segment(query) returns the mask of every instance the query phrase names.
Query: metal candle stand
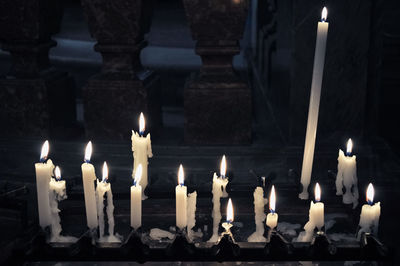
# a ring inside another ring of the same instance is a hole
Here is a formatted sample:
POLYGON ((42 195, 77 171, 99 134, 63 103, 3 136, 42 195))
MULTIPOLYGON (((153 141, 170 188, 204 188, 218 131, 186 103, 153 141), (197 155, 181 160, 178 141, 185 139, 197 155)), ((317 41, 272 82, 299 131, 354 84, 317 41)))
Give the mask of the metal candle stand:
POLYGON ((332 244, 332 243, 326 234, 322 231, 318 231, 314 236, 310 244, 310 254, 312 257, 319 258, 323 258, 331 256, 335 254, 336 254, 337 250, 336 246, 332 244))
POLYGON ((128 237, 122 246, 122 252, 126 255, 130 254, 131 255, 135 257, 140 262, 144 262, 146 257, 150 254, 150 250, 149 246, 143 243, 142 239, 142 235, 143 233, 140 228, 137 230, 132 229, 128 237))
POLYGON ((360 247, 362 248, 362 252, 363 256, 367 259, 376 258, 384 258, 388 255, 388 251, 386 247, 373 235, 368 233, 362 233, 360 240, 360 247))
POLYGON ((174 239, 172 243, 167 246, 166 251, 167 256, 171 257, 188 258, 192 257, 196 252, 196 248, 194 244, 188 239, 187 231, 185 229, 181 229, 177 228, 176 234, 174 239))
POLYGON ((268 232, 267 239, 267 243, 265 246, 264 251, 265 255, 271 257, 271 258, 284 257, 285 255, 289 255, 292 254, 292 245, 278 232, 274 229, 270 229, 268 232))
POLYGON ((234 239, 232 234, 229 229, 228 231, 223 232, 220 237, 216 244, 211 248, 212 255, 215 256, 216 260, 221 262, 225 260, 227 259, 225 258, 237 258, 240 254, 240 248, 239 246, 234 239))

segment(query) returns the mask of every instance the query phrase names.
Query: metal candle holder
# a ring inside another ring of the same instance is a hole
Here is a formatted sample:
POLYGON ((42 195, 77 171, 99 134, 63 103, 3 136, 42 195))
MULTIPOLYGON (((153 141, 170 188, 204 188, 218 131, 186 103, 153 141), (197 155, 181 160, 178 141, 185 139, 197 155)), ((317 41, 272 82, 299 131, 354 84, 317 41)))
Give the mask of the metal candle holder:
POLYGON ((166 251, 167 256, 174 257, 187 258, 185 257, 189 258, 195 254, 196 249, 193 243, 189 240, 186 229, 181 229, 177 228, 176 234, 174 239, 172 243, 167 246, 166 251))
POLYGON ((274 229, 270 229, 268 232, 267 237, 267 242, 264 248, 264 252, 266 256, 275 257, 280 257, 291 254, 292 252, 292 247, 288 241, 278 232, 274 229))

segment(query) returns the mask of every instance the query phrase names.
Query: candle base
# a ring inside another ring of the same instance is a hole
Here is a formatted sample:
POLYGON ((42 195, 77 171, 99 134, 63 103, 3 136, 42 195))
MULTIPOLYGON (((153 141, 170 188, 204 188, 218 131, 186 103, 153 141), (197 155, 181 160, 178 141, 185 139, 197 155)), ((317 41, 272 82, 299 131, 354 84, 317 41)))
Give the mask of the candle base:
POLYGON ((292 253, 291 245, 290 244, 280 233, 273 229, 268 230, 267 241, 264 251, 265 255, 275 258, 281 257, 292 253))
POLYGON ((382 258, 388 255, 388 251, 386 247, 373 235, 369 233, 362 233, 360 239, 360 247, 362 248, 362 252, 363 256, 367 259, 375 257, 379 257, 382 258))
POLYGON ((320 230, 315 234, 310 244, 310 252, 313 257, 320 258, 326 258, 326 256, 328 256, 336 254, 337 248, 336 250, 336 246, 332 244, 330 240, 324 232, 320 230))
POLYGON ((177 228, 177 232, 174 239, 172 243, 167 246, 166 252, 167 256, 176 258, 177 257, 181 258, 182 259, 189 259, 196 253, 196 249, 194 245, 189 239, 187 234, 186 229, 181 229, 177 228))
POLYGON ((142 238, 142 233, 141 229, 137 230, 132 229, 128 237, 125 242, 122 246, 121 248, 121 252, 126 255, 130 255, 134 256, 136 260, 140 263, 144 263, 145 261, 146 256, 148 256, 150 252, 150 250, 149 246, 143 243, 142 238))
POLYGON ((234 257, 238 257, 240 254, 240 248, 239 246, 234 239, 232 234, 231 234, 230 230, 226 230, 228 231, 223 232, 220 237, 216 244, 211 249, 212 253, 219 262, 230 260, 233 260, 230 258, 234 257))

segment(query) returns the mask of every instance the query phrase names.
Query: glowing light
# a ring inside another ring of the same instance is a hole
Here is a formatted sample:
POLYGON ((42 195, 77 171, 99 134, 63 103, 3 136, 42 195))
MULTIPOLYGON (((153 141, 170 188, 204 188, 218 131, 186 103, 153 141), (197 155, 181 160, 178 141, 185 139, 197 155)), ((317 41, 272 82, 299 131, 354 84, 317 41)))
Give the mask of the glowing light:
POLYGON ((84 161, 87 163, 89 163, 91 158, 92 152, 92 144, 90 140, 86 146, 85 151, 84 161))
POLYGON ((58 182, 61 178, 61 172, 59 167, 57 166, 56 165, 55 172, 55 177, 58 182))
POLYGON ((232 202, 230 198, 229 199, 227 207, 227 222, 232 223, 234 220, 234 214, 232 202))
POLYGON ((351 139, 352 138, 350 138, 347 143, 347 146, 346 151, 347 155, 350 155, 352 153, 353 143, 351 139))
POLYGON ((269 204, 269 206, 271 213, 274 213, 276 208, 276 198, 274 184, 271 189, 269 204))
POLYGON ((108 177, 108 167, 106 162, 104 162, 102 172, 102 181, 105 182, 107 181, 108 177))
POLYGON ((367 190, 366 199, 367 197, 367 202, 371 205, 373 204, 374 194, 374 188, 371 182, 368 186, 367 190))
POLYGON ((321 191, 320 187, 318 183, 316 183, 315 190, 315 199, 318 203, 320 201, 321 197, 321 191))
POLYGON ((184 172, 182 164, 179 166, 178 177, 178 184, 182 186, 184 185, 184 172))
POLYGON ((44 162, 47 158, 49 150, 49 143, 47 139, 42 146, 40 160, 42 162, 44 162))
POLYGON ((145 130, 145 121, 143 113, 141 111, 139 121, 139 131, 142 135, 145 130))
POLYGON ((223 155, 220 166, 220 173, 221 177, 223 177, 224 178, 226 174, 226 159, 225 155, 223 155))
POLYGON ((142 174, 142 164, 139 164, 135 172, 134 183, 135 187, 140 182, 142 174))
POLYGON ((326 7, 324 7, 322 11, 321 17, 321 21, 324 22, 326 21, 328 12, 326 7))

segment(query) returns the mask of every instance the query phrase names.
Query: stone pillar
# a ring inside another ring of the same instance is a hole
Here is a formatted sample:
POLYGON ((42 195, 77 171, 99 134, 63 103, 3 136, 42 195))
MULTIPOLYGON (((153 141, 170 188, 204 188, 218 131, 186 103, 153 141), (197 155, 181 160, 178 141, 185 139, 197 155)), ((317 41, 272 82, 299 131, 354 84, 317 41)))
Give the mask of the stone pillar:
POLYGON ((371 16, 373 9, 372 0, 333 0, 324 2, 313 0, 294 0, 293 5, 293 45, 291 74, 290 105, 290 113, 289 117, 290 125, 289 137, 293 144, 304 145, 313 67, 313 62, 317 27, 317 23, 320 18, 323 4, 327 4, 328 12, 329 31, 327 42, 325 66, 322 86, 317 138, 317 142, 331 145, 335 147, 344 147, 348 137, 360 142, 364 132, 366 121, 366 111, 367 85, 370 43, 371 37, 371 16))
POLYGON ((251 91, 247 84, 241 80, 234 70, 232 64, 233 56, 240 53, 239 40, 242 38, 249 5, 248 0, 222 0, 218 1, 210 0, 183 0, 193 39, 197 41, 195 50, 202 60, 202 65, 200 71, 191 75, 187 82, 184 90, 185 142, 189 144, 245 144, 251 142, 251 91))
POLYGON ((106 139, 130 139, 132 129, 138 129, 139 112, 143 112, 146 118, 146 131, 153 129, 161 124, 161 117, 160 96, 157 91, 158 79, 154 73, 143 69, 139 56, 142 49, 148 44, 143 37, 150 29, 153 1, 147 0, 133 0, 129 1, 121 0, 83 0, 82 2, 87 18, 91 35, 98 41, 94 49, 102 55, 103 61, 101 72, 91 78, 83 90, 84 104, 84 114, 86 133, 89 138, 106 139))
POLYGON ((1 48, 11 54, 12 64, 8 74, 0 80, 0 123, 4 129, 0 131, 0 135, 18 137, 46 137, 55 129, 60 127, 64 129, 73 124, 76 118, 75 104, 74 81, 67 74, 56 70, 49 64, 49 49, 56 46, 56 42, 52 40, 51 36, 59 31, 62 15, 62 2, 57 0, 5 0, 0 2, 0 15, 1 19, 0 30, 1 48))

